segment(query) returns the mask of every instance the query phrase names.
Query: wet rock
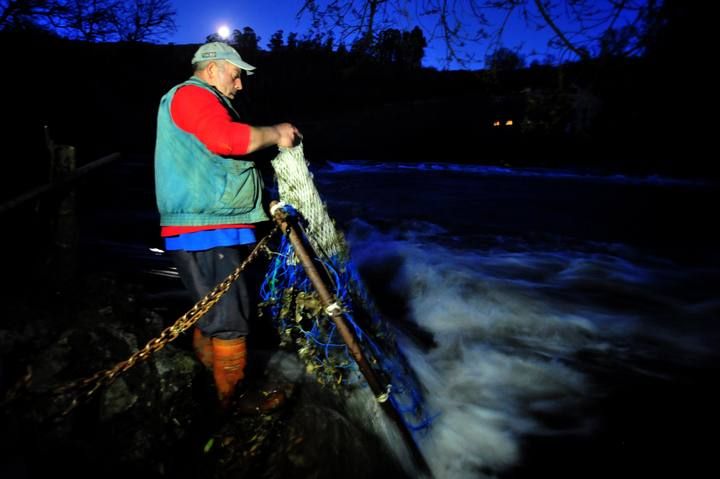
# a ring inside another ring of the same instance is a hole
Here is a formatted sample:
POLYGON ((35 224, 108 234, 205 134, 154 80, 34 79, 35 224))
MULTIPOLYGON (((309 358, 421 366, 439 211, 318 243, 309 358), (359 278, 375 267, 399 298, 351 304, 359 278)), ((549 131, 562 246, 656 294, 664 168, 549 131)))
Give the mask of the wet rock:
POLYGON ((103 395, 103 399, 99 417, 100 421, 106 421, 118 414, 125 412, 135 405, 138 401, 138 395, 131 392, 125 380, 120 378, 108 387, 106 391, 103 395))
MULTIPOLYGON (((35 314, 37 320, 0 330, 0 350, 4 354, 0 369, 0 378, 8 385, 22 376, 25 365, 31 365, 32 381, 24 397, 0 412, 0 448, 13 464, 0 464, 0 477, 35 477, 64 474, 110 477, 161 477, 214 479, 235 478, 360 478, 389 473, 399 478, 407 477, 379 441, 354 418, 347 415, 346 404, 307 375, 295 351, 273 351, 256 347, 251 352, 252 366, 246 386, 296 384, 285 407, 270 415, 247 417, 236 413, 220 415, 211 376, 194 357, 187 333, 125 371, 119 371, 113 381, 98 387, 91 396, 85 395, 92 386, 59 394, 53 392, 53 388, 113 367, 132 356, 176 319, 175 312, 148 308, 121 291, 102 290, 95 298, 89 297, 63 322, 48 321, 49 315, 35 314)), ((97 283, 119 288, 115 280, 97 283)))

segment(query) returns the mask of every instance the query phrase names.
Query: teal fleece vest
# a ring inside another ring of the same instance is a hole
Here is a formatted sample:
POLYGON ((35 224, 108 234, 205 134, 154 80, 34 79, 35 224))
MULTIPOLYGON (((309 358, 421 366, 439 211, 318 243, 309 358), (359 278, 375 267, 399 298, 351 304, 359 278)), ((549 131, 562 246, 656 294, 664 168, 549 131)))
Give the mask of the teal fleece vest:
POLYGON ((262 179, 253 162, 234 158, 226 158, 213 153, 193 135, 182 130, 172 120, 170 106, 174 95, 178 88, 187 85, 195 85, 211 91, 229 112, 234 119, 239 121, 239 116, 228 100, 208 84, 194 76, 185 82, 173 88, 161 98, 158 114, 155 159, 155 180, 157 205, 160 213, 160 225, 165 226, 198 226, 222 224, 249 224, 268 220, 262 206, 262 179))

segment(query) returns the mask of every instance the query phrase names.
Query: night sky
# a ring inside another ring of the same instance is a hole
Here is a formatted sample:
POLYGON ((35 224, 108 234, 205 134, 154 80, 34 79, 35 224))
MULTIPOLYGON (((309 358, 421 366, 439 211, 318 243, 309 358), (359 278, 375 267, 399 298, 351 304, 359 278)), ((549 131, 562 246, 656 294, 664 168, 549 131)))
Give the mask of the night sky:
MULTIPOLYGON (((296 32, 302 35, 308 31, 309 20, 306 14, 299 22, 296 15, 303 0, 277 0, 273 2, 254 0, 235 1, 221 0, 206 0, 199 2, 192 0, 172 0, 177 13, 176 17, 177 33, 165 40, 179 44, 203 42, 208 35, 216 32, 221 25, 226 25, 232 30, 251 26, 260 37, 260 47, 265 49, 271 35, 281 28, 285 33, 296 32)), ((508 27, 504 43, 506 47, 515 48, 520 47, 523 54, 528 56, 528 62, 537 59, 541 60, 547 52, 548 31, 537 32, 527 27, 519 20, 508 27), (537 56, 529 56, 533 51, 537 52, 537 56)), ((426 50, 424 65, 442 68, 444 50, 438 41, 430 44, 426 50)), ((482 44, 477 46, 476 57, 481 61, 486 52, 487 45, 482 44)), ((404 20, 396 26, 402 29, 410 29, 415 25, 407 25, 404 20)), ((474 66, 482 66, 480 61, 474 66)))
POLYGON ((192 0, 172 0, 177 13, 176 18, 177 31, 175 35, 167 40, 177 43, 198 43, 204 41, 207 35, 215 33, 221 25, 226 25, 231 29, 241 29, 247 26, 252 27, 261 38, 260 45, 263 49, 274 32, 281 29, 287 33, 293 31, 303 34, 307 29, 307 20, 301 23, 297 21, 296 16, 301 0, 277 0, 273 2, 253 1, 206 0, 199 2, 192 0))

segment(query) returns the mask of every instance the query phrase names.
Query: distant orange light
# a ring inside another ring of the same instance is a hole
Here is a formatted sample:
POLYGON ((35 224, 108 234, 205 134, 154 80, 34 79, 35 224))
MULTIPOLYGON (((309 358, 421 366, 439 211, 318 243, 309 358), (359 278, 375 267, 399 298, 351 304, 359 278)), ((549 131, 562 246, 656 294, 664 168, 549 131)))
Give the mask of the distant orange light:
POLYGON ((513 121, 512 120, 508 120, 505 122, 505 126, 511 126, 513 125, 513 121))
POLYGON ((500 125, 500 121, 497 121, 497 120, 493 122, 493 127, 499 127, 500 125))

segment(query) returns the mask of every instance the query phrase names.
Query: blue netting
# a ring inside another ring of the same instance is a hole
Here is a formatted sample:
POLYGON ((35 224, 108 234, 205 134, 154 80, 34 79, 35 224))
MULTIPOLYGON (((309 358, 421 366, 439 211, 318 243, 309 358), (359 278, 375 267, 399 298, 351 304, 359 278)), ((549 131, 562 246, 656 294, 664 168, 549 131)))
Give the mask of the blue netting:
MULTIPOLYGON (((307 369, 322 383, 337 389, 366 386, 357 366, 334 323, 324 311, 318 296, 304 270, 295 258, 292 245, 287 237, 283 236, 277 252, 272 259, 261 289, 263 304, 272 317, 284 343, 293 343, 297 345, 299 355, 305 362, 307 369)), ((348 257, 334 257, 317 260, 322 263, 332 285, 328 285, 341 305, 348 324, 353 329, 365 356, 372 369, 386 383, 391 384, 389 399, 402 416, 408 428, 412 431, 423 430, 430 425, 431 419, 426 411, 421 388, 397 343, 394 333, 375 311, 354 265, 348 257)), ((286 208, 291 214, 296 214, 292 208, 286 208)))

